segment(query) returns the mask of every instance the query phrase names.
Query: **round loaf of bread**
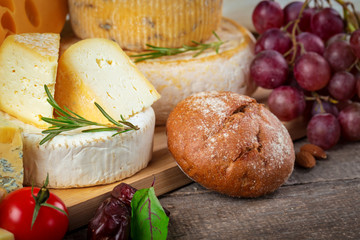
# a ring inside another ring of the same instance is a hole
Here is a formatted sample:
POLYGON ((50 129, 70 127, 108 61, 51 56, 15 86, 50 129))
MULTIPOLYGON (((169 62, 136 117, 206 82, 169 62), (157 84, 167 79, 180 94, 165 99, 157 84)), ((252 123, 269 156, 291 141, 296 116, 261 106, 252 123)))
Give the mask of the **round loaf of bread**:
POLYGON ((293 143, 287 130, 281 122, 263 105, 258 103, 252 98, 231 92, 222 92, 213 91, 198 93, 187 98, 179 103, 174 109, 169 116, 166 127, 168 139, 168 147, 179 166, 188 176, 205 187, 231 196, 246 197, 256 197, 273 192, 285 182, 293 171, 295 156, 293 143))

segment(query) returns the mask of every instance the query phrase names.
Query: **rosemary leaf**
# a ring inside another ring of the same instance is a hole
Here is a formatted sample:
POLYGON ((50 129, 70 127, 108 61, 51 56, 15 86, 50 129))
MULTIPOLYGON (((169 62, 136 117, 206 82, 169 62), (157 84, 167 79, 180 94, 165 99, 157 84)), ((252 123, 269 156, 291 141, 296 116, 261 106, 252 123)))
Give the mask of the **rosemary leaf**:
POLYGON ((48 97, 47 101, 55 110, 58 116, 59 117, 54 118, 50 118, 42 117, 41 119, 46 122, 52 125, 41 133, 48 134, 38 143, 41 145, 52 139, 58 135, 63 132, 69 131, 83 127, 92 126, 100 126, 96 128, 82 130, 82 132, 92 132, 113 131, 117 131, 113 136, 129 131, 134 130, 138 130, 139 128, 124 119, 122 115, 120 116, 121 120, 119 121, 114 120, 99 104, 95 103, 95 105, 99 110, 113 125, 107 124, 107 125, 95 122, 88 120, 72 111, 66 107, 62 108, 58 105, 48 89, 47 85, 44 85, 45 91, 48 97))
POLYGON ((202 43, 195 41, 191 42, 195 45, 193 46, 184 45, 180 48, 172 48, 160 47, 148 44, 145 45, 149 48, 145 50, 150 52, 135 55, 131 55, 129 56, 135 58, 134 62, 136 63, 150 59, 158 58, 164 56, 176 55, 179 54, 191 51, 196 51, 198 52, 194 53, 192 57, 196 57, 203 53, 205 50, 209 49, 213 49, 218 55, 220 46, 225 43, 225 42, 221 40, 219 36, 213 31, 214 36, 215 36, 218 41, 217 42, 207 43, 202 43))

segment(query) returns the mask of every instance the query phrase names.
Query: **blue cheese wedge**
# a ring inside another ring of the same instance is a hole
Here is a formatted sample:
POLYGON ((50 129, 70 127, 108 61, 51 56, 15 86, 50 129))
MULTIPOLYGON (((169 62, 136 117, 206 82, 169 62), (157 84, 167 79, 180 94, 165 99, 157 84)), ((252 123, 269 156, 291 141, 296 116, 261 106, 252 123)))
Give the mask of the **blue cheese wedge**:
POLYGON ((21 132, 20 128, 12 124, 0 116, 0 187, 4 187, 8 193, 22 187, 23 181, 23 146, 21 132))

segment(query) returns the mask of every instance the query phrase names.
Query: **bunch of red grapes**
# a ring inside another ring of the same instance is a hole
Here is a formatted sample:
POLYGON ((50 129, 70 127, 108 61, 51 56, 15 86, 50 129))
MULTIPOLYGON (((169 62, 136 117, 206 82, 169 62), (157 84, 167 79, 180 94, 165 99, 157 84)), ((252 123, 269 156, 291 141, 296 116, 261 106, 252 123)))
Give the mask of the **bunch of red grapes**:
MULTIPOLYGON (((273 90, 268 99, 268 105, 271 111, 282 121, 289 121, 302 115, 309 120, 307 127, 307 137, 310 142, 325 149, 329 149, 337 143, 341 136, 345 139, 352 141, 360 141, 360 38, 359 19, 354 18, 355 24, 350 25, 337 11, 330 7, 309 7, 309 1, 302 2, 296 1, 290 3, 282 9, 279 3, 272 1, 261 1, 253 11, 252 20, 257 31, 260 35, 255 46, 256 57, 251 64, 250 71, 252 79, 261 87, 273 90)), ((345 10, 349 11, 349 7, 345 6, 345 10)))

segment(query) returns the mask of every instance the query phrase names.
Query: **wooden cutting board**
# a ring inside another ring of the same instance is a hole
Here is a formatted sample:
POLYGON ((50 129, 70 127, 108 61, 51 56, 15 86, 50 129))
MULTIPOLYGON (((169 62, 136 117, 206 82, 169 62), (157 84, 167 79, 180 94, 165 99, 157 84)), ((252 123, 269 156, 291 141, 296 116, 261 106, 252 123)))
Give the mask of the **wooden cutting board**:
MULTIPOLYGON (((154 188, 157 195, 161 195, 192 182, 179 168, 167 148, 167 140, 164 126, 156 128, 154 138, 154 146, 152 159, 147 167, 133 176, 122 181, 138 189, 146 188, 150 187, 155 178, 154 188)), ((66 205, 69 211, 69 216, 70 222, 69 229, 71 230, 87 224, 89 220, 93 217, 95 211, 103 200, 110 196, 110 191, 121 182, 117 182, 112 184, 91 187, 71 189, 50 190, 62 199, 66 205)), ((290 122, 284 123, 288 130, 293 140, 300 138, 305 136, 305 124, 301 118, 290 122)), ((265 103, 268 94, 272 91, 259 89, 254 93, 254 97, 260 102, 265 103)))

